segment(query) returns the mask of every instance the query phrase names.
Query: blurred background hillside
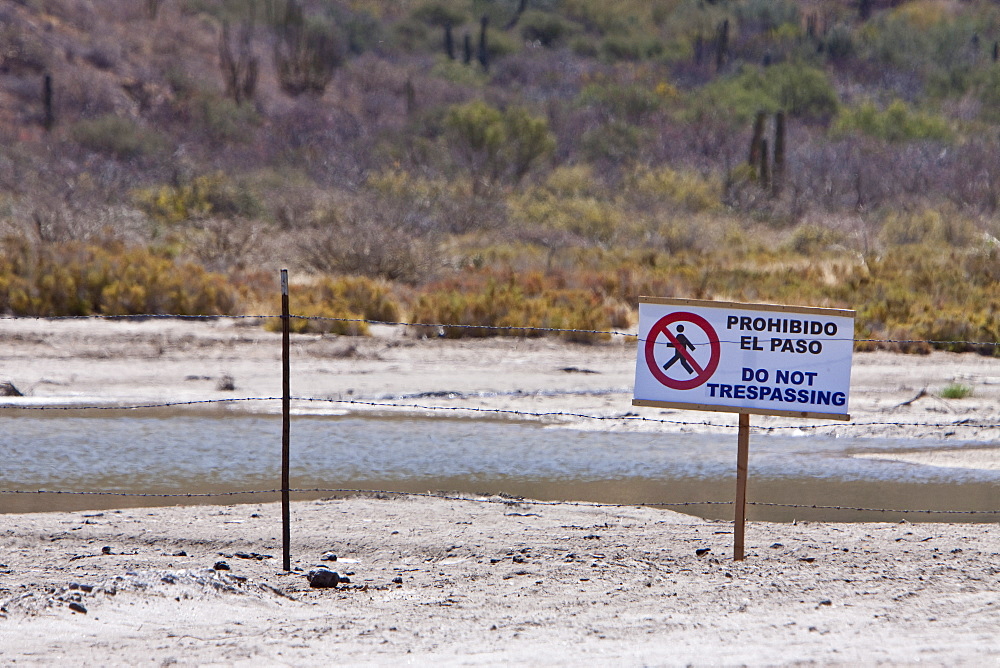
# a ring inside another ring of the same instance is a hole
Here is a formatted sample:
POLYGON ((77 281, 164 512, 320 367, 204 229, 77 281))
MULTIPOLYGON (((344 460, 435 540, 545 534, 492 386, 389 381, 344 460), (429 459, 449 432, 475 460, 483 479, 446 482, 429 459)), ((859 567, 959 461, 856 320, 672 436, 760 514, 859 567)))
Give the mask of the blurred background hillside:
MULTIPOLYGON (((631 327, 640 294, 856 308, 859 338, 942 341, 949 350, 977 349, 964 341, 1000 341, 1000 7, 978 0, 201 0, 0 0, 0 312, 15 315, 274 313, 277 269, 292 270, 294 312, 305 315, 468 324, 606 329, 631 327)), ((363 335, 365 324, 302 320, 300 327, 363 335)), ((919 353, 926 343, 877 344, 919 353)), ((487 329, 445 331, 450 336, 492 335, 487 329)))

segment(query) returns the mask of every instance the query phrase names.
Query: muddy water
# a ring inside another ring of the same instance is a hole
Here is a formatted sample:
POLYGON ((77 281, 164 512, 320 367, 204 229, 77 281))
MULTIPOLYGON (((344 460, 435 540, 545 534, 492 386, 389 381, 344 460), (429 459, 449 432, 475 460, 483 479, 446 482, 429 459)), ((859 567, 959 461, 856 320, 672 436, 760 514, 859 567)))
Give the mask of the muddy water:
MULTIPOLYGON (((736 434, 631 434, 585 431, 502 421, 344 417, 297 417, 292 420, 291 487, 299 488, 370 489, 419 492, 450 491, 520 495, 536 499, 661 504, 733 501, 736 434)), ((280 484, 281 422, 276 417, 215 414, 129 415, 17 415, 0 418, 0 490, 186 494, 278 488, 280 484)), ((899 509, 1000 510, 1000 471, 935 467, 851 457, 858 453, 902 451, 938 447, 976 448, 982 445, 882 439, 855 439, 754 434, 751 439, 749 501, 768 503, 899 509)), ((0 494, 0 512, 92 509, 199 502, 230 503, 276 500, 278 495, 234 496, 204 499, 44 494, 0 494)), ((1000 515, 901 514, 754 505, 747 510, 751 520, 918 521, 1000 521, 1000 515)), ((732 518, 731 505, 684 505, 676 509, 706 517, 732 518)), ((318 498, 332 493, 297 494, 294 498, 318 498)))

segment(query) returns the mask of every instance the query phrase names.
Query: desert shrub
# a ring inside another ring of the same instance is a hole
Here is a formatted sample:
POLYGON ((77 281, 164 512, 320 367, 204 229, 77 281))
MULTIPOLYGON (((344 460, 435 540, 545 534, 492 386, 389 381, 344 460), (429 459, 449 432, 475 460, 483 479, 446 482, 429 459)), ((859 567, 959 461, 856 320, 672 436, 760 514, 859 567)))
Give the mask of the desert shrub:
POLYGON ((141 189, 135 193, 134 197, 137 205, 156 221, 169 224, 206 218, 210 215, 221 216, 236 216, 250 218, 260 215, 264 207, 256 194, 244 184, 233 181, 222 172, 198 176, 183 184, 175 185, 164 185, 157 188, 141 189))
POLYGON ((207 268, 217 271, 224 271, 234 269, 242 270, 253 264, 263 246, 266 232, 262 225, 254 221, 243 219, 209 217, 198 225, 185 231, 181 238, 184 251, 196 258, 207 268))
POLYGON ((835 62, 843 62, 855 56, 857 49, 855 42, 854 32, 849 25, 842 23, 838 23, 829 29, 823 37, 823 41, 824 51, 828 59, 835 62))
POLYGON ((52 49, 46 45, 44 41, 32 31, 26 30, 24 26, 5 23, 0 30, 0 48, 4 54, 0 66, 0 72, 7 74, 21 75, 31 73, 42 73, 49 69, 52 58, 52 49))
POLYGON ((603 184, 596 177, 592 166, 585 164, 568 166, 559 166, 552 170, 545 179, 544 186, 550 192, 559 197, 601 196, 604 192, 603 184))
POLYGON ((597 109, 606 119, 622 119, 629 123, 637 125, 648 119, 651 115, 663 109, 667 95, 639 84, 590 84, 582 89, 576 101, 578 105, 597 109))
MULTIPOLYGON (((604 35, 614 33, 628 33, 632 24, 641 24, 635 4, 629 5, 621 2, 611 3, 601 0, 564 0, 561 4, 561 10, 568 18, 581 24, 588 30, 604 35)), ((637 9, 647 9, 641 6, 637 9)))
POLYGON ((973 395, 973 388, 968 385, 960 383, 951 383, 942 388, 940 395, 942 398, 951 399, 963 399, 973 395))
POLYGON ((476 338, 500 336, 518 336, 533 337, 546 335, 540 328, 588 330, 562 333, 563 337, 575 342, 589 342, 608 338, 606 332, 618 310, 590 291, 559 288, 550 288, 540 291, 530 285, 539 277, 529 277, 526 286, 515 274, 501 281, 485 274, 472 274, 450 284, 431 286, 418 299, 413 308, 412 323, 443 324, 443 335, 448 338, 476 338))
POLYGON ((804 224, 797 227, 792 233, 786 243, 787 247, 792 251, 804 255, 812 255, 827 250, 830 246, 844 242, 843 235, 829 228, 814 224, 804 224))
POLYGON ((637 194, 661 202, 668 202, 694 213, 721 209, 721 183, 713 179, 691 171, 681 171, 665 167, 653 168, 647 167, 636 170, 631 178, 631 185, 637 194))
POLYGON ((464 3, 453 0, 430 0, 419 5, 412 11, 411 15, 414 19, 432 26, 441 27, 449 25, 456 27, 461 25, 470 19, 468 11, 463 7, 464 3))
POLYGON ((230 98, 217 95, 208 91, 195 89, 188 99, 181 101, 180 112, 194 121, 195 127, 201 130, 213 142, 218 144, 233 143, 249 143, 253 138, 255 129, 260 125, 262 120, 253 104, 239 103, 230 98))
MULTIPOLYGON (((390 294, 390 285, 363 277, 342 276, 338 277, 323 277, 309 284, 297 285, 290 290, 289 310, 292 317, 289 324, 290 330, 298 333, 309 332, 356 336, 363 336, 369 333, 368 321, 394 322, 399 320, 399 306, 390 294)), ((281 320, 272 318, 265 323, 265 329, 272 331, 281 331, 281 320)))
POLYGON ((306 17, 300 4, 295 0, 286 0, 285 11, 273 26, 274 35, 273 60, 281 89, 292 97, 307 93, 321 95, 331 79, 336 68, 343 62, 347 49, 347 40, 336 25, 316 17, 306 17))
POLYGON ((535 164, 554 150, 555 141, 544 118, 533 116, 522 107, 511 107, 503 111, 478 100, 451 108, 445 122, 450 144, 465 166, 469 168, 477 191, 482 185, 506 179, 518 183, 535 164))
POLYGON ((436 271, 440 263, 437 229, 431 223, 425 211, 415 210, 404 202, 384 199, 362 197, 337 208, 321 213, 315 227, 301 231, 297 245, 305 265, 322 273, 356 275, 415 283, 436 271))
POLYGON ((554 13, 532 9, 523 13, 518 25, 522 37, 529 42, 536 42, 545 47, 553 47, 564 40, 573 33, 576 28, 573 23, 566 20, 554 13))
POLYGON ((735 14, 740 27, 752 28, 761 32, 771 31, 785 24, 798 24, 800 18, 797 3, 787 0, 748 0, 737 5, 735 9, 735 14))
POLYGON ((976 84, 976 91, 979 99, 982 103, 980 115, 983 119, 992 122, 1000 121, 1000 64, 993 64, 981 73, 976 84))
POLYGON ((165 147, 165 140, 156 132, 142 126, 132 119, 109 114, 92 119, 79 121, 72 126, 70 132, 72 138, 84 147, 93 151, 111 154, 121 159, 127 159, 152 155, 165 147))
POLYGON ((606 161, 615 164, 628 164, 640 158, 640 146, 646 143, 649 132, 644 128, 619 120, 613 120, 585 131, 579 139, 579 150, 588 161, 595 162, 606 161))
POLYGON ((913 213, 894 211, 888 213, 882 226, 880 237, 884 243, 894 246, 926 244, 928 248, 943 245, 954 247, 967 247, 977 242, 980 237, 974 223, 954 212, 942 212, 931 208, 913 213))
POLYGON ((815 120, 823 120, 835 114, 839 104, 837 94, 828 76, 824 71, 803 63, 789 62, 764 68, 745 66, 734 76, 717 80, 704 87, 696 97, 696 107, 712 107, 730 112, 733 119, 741 123, 749 122, 759 111, 772 112, 783 110, 792 116, 815 120))
POLYGON ((664 53, 664 45, 657 37, 645 35, 634 35, 612 34, 602 40, 599 47, 599 52, 603 59, 612 63, 619 61, 638 61, 657 57, 664 53))
POLYGON ((0 251, 0 311, 21 316, 168 314, 195 315, 233 314, 237 306, 238 292, 221 275, 208 273, 201 266, 191 263, 177 263, 168 258, 140 248, 127 248, 115 241, 100 245, 71 242, 32 247, 25 239, 8 238, 0 251))
POLYGON ((559 196, 545 189, 534 189, 519 200, 514 209, 514 215, 524 222, 525 226, 530 229, 541 229, 566 232, 587 242, 606 245, 612 243, 623 228, 622 214, 604 197, 586 196, 559 196))
POLYGON ((952 139, 953 135, 944 118, 912 110, 903 101, 896 99, 882 112, 872 102, 865 102, 856 107, 841 110, 831 128, 831 134, 836 137, 849 135, 858 131, 889 142, 897 142, 927 140, 944 141, 952 139))

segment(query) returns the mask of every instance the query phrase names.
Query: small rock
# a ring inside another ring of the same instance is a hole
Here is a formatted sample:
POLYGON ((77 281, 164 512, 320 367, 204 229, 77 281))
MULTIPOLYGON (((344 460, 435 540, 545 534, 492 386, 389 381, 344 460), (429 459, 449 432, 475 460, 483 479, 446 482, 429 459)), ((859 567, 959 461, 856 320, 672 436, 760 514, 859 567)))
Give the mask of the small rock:
POLYGON ((216 391, 234 391, 236 388, 234 379, 230 374, 225 374, 218 379, 216 386, 216 391))
POLYGON ((25 396, 10 381, 4 381, 0 383, 0 396, 15 397, 25 396))
POLYGON ((87 609, 81 604, 76 602, 70 602, 68 607, 75 612, 78 612, 83 614, 87 614, 87 609))
POLYGON ((821 606, 832 606, 832 601, 828 599, 824 599, 819 602, 820 607, 821 606))
POLYGON ((227 562, 223 561, 218 561, 213 565, 214 570, 219 571, 227 571, 231 570, 231 569, 227 562))
POLYGON ((310 571, 307 575, 307 579, 311 587, 316 588, 334 588, 342 581, 344 581, 338 573, 327 569, 318 569, 310 571))
POLYGON ((171 556, 180 557, 184 557, 188 556, 185 550, 180 550, 176 552, 171 556))
POLYGON ((321 557, 321 561, 329 561, 336 562, 338 558, 336 554, 332 552, 325 552, 321 557))
POLYGON ((774 542, 770 547, 774 549, 777 549, 783 547, 783 544, 779 542, 774 542))
POLYGON ((112 548, 109 546, 106 546, 102 547, 102 554, 107 555, 108 555, 112 554, 112 548))
POLYGON ((700 557, 704 556, 710 552, 712 548, 700 548, 695 551, 696 556, 700 557))
POLYGON ((399 576, 393 578, 392 583, 397 584, 402 584, 403 582, 403 578, 399 576))

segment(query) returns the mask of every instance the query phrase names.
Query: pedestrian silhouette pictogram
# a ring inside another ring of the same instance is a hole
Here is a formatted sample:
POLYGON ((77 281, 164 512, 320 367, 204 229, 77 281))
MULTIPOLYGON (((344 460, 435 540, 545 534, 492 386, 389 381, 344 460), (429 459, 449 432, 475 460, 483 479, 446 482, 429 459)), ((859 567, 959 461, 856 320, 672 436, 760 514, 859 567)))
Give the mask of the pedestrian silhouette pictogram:
POLYGON ((674 355, 662 368, 667 371, 673 364, 679 361, 686 370, 690 373, 694 373, 694 370, 687 360, 682 350, 684 348, 694 351, 695 347, 683 333, 684 329, 684 325, 677 325, 677 334, 675 338, 678 345, 669 342, 666 347, 671 347, 677 349, 674 355))

